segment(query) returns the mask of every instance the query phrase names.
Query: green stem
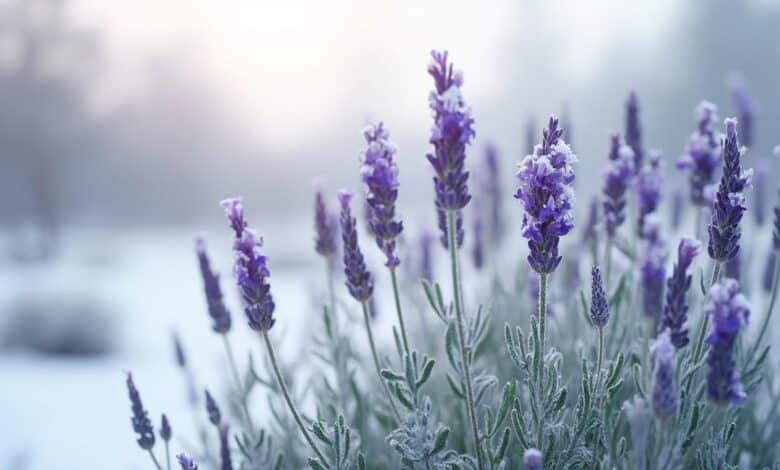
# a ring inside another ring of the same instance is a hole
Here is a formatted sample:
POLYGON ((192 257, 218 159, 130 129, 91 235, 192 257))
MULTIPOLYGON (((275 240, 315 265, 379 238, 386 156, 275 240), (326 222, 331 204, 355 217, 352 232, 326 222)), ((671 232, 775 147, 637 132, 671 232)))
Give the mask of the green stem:
POLYGON ((379 380, 386 395, 396 419, 400 422, 401 420, 400 414, 397 409, 386 383, 381 374, 381 367, 379 362, 369 317, 367 301, 360 302, 361 303, 364 320, 373 360, 379 380))
POLYGON ((539 449, 543 449, 544 415, 543 397, 544 393, 544 366, 546 329, 547 291, 547 274, 543 273, 539 275, 539 286, 538 309, 537 314, 538 326, 539 346, 536 376, 537 376, 537 404, 542 408, 536 412, 538 416, 537 429, 537 445, 539 449))
POLYGON ((455 210, 449 210, 447 214, 447 232, 449 240, 449 246, 452 278, 458 338, 458 343, 465 388, 466 390, 467 411, 471 425, 471 431, 477 459, 477 466, 478 470, 483 470, 482 455, 479 440, 476 412, 473 396, 470 373, 465 340, 465 330, 463 310, 461 303, 461 292, 458 262, 457 242, 455 234, 455 210))
POLYGON ((170 470, 171 468, 170 452, 169 445, 169 441, 165 440, 165 448, 166 460, 167 470, 170 470))
POLYGON ((223 342, 230 367, 237 389, 240 399, 242 410, 245 416, 246 421, 250 431, 253 433, 255 429, 253 421, 249 412, 247 401, 247 396, 243 388, 243 384, 237 367, 231 345, 226 334, 221 334, 223 342))
POLYGON ((396 272, 395 268, 389 268, 391 275, 393 291, 401 335, 404 351, 406 355, 410 355, 410 350, 405 327, 400 300, 400 296, 396 272))
POLYGON ((605 287, 609 292, 610 285, 612 266, 612 247, 613 241, 611 237, 607 237, 604 256, 605 256, 605 287))
POLYGON ((774 305, 777 297, 780 278, 780 257, 777 257, 775 263, 773 285, 770 299, 758 336, 747 357, 746 364, 749 364, 757 351, 766 332, 773 310, 774 305))
POLYGON ((303 421, 296 407, 293 402, 288 390, 286 383, 279 369, 275 353, 269 338, 267 330, 263 330, 261 335, 267 350, 271 364, 279 386, 290 411, 305 439, 320 461, 327 466, 327 461, 314 442, 305 426, 303 421))
POLYGON ((598 337, 599 341, 598 346, 597 362, 596 375, 596 381, 595 386, 600 387, 601 374, 602 368, 604 348, 604 338, 603 327, 598 327, 598 337))
POLYGON ((328 290, 330 309, 330 313, 335 320, 335 309, 336 305, 335 298, 335 293, 333 279, 332 256, 325 257, 326 277, 328 286, 328 290))
POLYGON ((162 470, 162 468, 155 455, 151 449, 148 449, 148 452, 152 459, 154 464, 158 470, 162 470))

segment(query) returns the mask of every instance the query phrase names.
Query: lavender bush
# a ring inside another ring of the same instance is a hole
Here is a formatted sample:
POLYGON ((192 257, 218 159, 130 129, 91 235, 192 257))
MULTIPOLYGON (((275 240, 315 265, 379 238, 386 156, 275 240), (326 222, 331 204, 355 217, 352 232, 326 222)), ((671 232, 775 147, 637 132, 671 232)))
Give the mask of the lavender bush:
MULTIPOLYGON (((665 166, 660 152, 644 150, 637 93, 631 92, 626 108, 625 144, 617 134, 603 163, 606 168, 598 197, 580 208, 585 221, 579 228, 585 251, 567 250, 575 224, 575 180, 577 160, 559 120, 552 116, 519 163, 513 217, 502 212, 508 197, 500 185, 507 167, 494 143, 471 165, 476 122, 463 95, 464 77, 445 52, 433 52, 428 72, 434 83, 428 100, 433 120, 428 159, 433 171, 433 204, 443 253, 437 253, 433 234, 422 229, 416 243, 402 244, 405 227, 400 216, 398 150, 383 123, 366 127, 359 169, 363 197, 344 189, 337 196, 318 188, 314 198, 312 255, 320 256, 325 270, 318 312, 311 312, 302 354, 317 366, 297 367, 276 352, 285 328, 301 328, 276 309, 271 282, 271 266, 262 237, 249 226, 240 198, 222 201, 232 237, 233 285, 240 293, 241 305, 228 305, 221 292, 231 285, 213 270, 204 239, 197 239, 195 253, 203 285, 204 308, 230 367, 227 385, 197 392, 181 339, 174 335, 175 361, 184 378, 197 429, 178 429, 178 417, 163 415, 158 429, 151 419, 133 375, 126 374, 132 430, 154 469, 259 469, 502 469, 635 468, 779 468, 780 394, 772 373, 769 335, 780 270, 780 208, 776 208, 774 223, 747 226, 749 179, 734 119, 726 120, 721 134, 713 105, 703 101, 680 166, 689 172, 690 201, 697 215, 694 236, 705 213, 710 219, 705 241, 662 222, 661 212, 683 213, 682 197, 664 198, 665 166), (767 256, 771 264, 758 263, 746 280, 767 271, 764 289, 748 289, 727 276, 726 264, 741 252, 750 257, 767 256), (373 316, 380 289, 392 292, 393 328, 381 332, 373 316), (244 322, 263 354, 234 354, 231 337, 244 322), (523 237, 528 255, 514 260, 512 273, 505 273, 507 243, 518 244, 523 237), (377 249, 387 270, 372 270, 366 260, 366 249, 377 249), (467 236, 474 268, 470 273, 460 257, 467 236), (772 244, 766 249, 745 240, 743 232, 772 244), (367 230, 360 232, 354 206, 365 216, 367 230), (172 460, 171 446, 185 450, 172 460), (392 337, 392 348, 385 347, 382 337, 392 337), (230 315, 243 310, 243 323, 230 315), (179 438, 195 434, 199 442, 179 438), (697 256, 706 243, 708 256, 697 256)), ((753 113, 741 131, 752 137, 753 113)), ((214 252, 231 248, 210 246, 214 252)))

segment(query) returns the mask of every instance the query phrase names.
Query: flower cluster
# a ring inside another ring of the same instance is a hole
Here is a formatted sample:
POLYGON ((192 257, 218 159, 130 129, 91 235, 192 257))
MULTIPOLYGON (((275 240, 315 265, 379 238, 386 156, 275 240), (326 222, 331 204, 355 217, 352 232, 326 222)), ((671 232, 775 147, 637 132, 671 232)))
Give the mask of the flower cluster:
POLYGON ((259 331, 265 331, 271 329, 275 323, 273 315, 275 306, 268 281, 270 274, 267 264, 267 258, 261 252, 262 238, 249 228, 244 217, 243 207, 240 198, 226 199, 221 203, 234 233, 233 251, 234 255, 234 274, 241 293, 245 312, 250 328, 259 331))
POLYGON ((647 162, 643 168, 638 172, 636 183, 636 189, 638 205, 638 211, 637 232, 642 239, 645 232, 644 227, 647 217, 657 211, 659 205, 661 201, 664 169, 663 162, 661 155, 658 151, 649 150, 647 162))
POLYGON ((151 422, 148 416, 148 412, 143 406, 140 395, 134 383, 131 373, 127 373, 126 378, 126 383, 131 404, 132 416, 131 421, 134 432, 138 434, 137 444, 143 449, 148 450, 154 446, 155 440, 155 436, 151 422))
POLYGON ((644 152, 642 144, 641 126, 639 118, 639 105, 637 93, 631 90, 626 105, 626 114, 625 137, 626 144, 632 149, 634 158, 634 164, 633 168, 637 171, 642 167, 644 152))
POLYGON ((651 347, 651 351, 653 359, 653 377, 651 397, 651 403, 654 413, 661 418, 666 418, 674 415, 677 410, 679 405, 679 401, 675 375, 675 349, 671 342, 669 329, 665 329, 653 343, 651 347))
POLYGON ((745 397, 738 368, 734 356, 734 352, 738 332, 746 325, 750 312, 750 308, 746 299, 739 291, 739 286, 736 280, 726 278, 712 286, 709 293, 709 301, 704 311, 712 317, 712 329, 706 341, 710 346, 709 354, 707 360, 709 368, 707 375, 707 391, 709 399, 715 403, 722 404, 730 403, 737 404, 741 403, 745 397))
POLYGON ((201 237, 196 240, 196 250, 208 308, 208 313, 212 320, 212 328, 215 332, 225 334, 231 329, 231 316, 224 303, 219 281, 219 276, 212 271, 207 253, 206 252, 205 242, 201 237))
POLYGON ((609 317, 609 305, 607 300, 600 269, 598 266, 594 266, 591 271, 591 298, 590 315, 591 323, 595 326, 601 328, 607 324, 609 317))
POLYGON ((673 269, 672 276, 667 280, 666 301, 664 309, 663 328, 670 329, 670 338, 673 345, 678 349, 685 347, 689 342, 688 330, 685 326, 688 311, 687 294, 692 282, 692 275, 688 274, 688 270, 699 251, 700 243, 696 240, 688 238, 683 238, 678 245, 677 256, 677 261, 673 269))
POLYGON ((378 246, 386 256, 386 266, 394 268, 400 264, 400 260, 396 254, 396 238, 402 233, 403 225, 401 221, 396 220, 396 203, 399 185, 398 176, 398 169, 395 160, 396 147, 389 139, 389 133, 382 123, 369 126, 362 132, 368 146, 361 156, 361 178, 366 188, 367 222, 378 246))
POLYGON ((733 119, 727 119, 725 123, 726 133, 722 148, 723 162, 723 173, 713 206, 712 220, 709 226, 709 238, 708 253, 711 258, 718 261, 727 261, 735 257, 739 250, 739 241, 741 233, 739 224, 746 209, 744 191, 749 185, 752 174, 752 170, 742 171, 740 159, 742 155, 737 136, 737 122, 733 119))
POLYGON ((621 144, 619 136, 612 139, 612 147, 610 153, 610 158, 604 176, 603 196, 604 194, 603 213, 607 235, 611 238, 615 237, 618 227, 625 221, 626 192, 634 174, 635 154, 629 145, 621 144))
POLYGON ((329 257, 336 252, 336 230, 333 217, 329 212, 323 196, 322 191, 318 190, 315 196, 315 251, 322 256, 329 257))
POLYGON ((570 232, 573 227, 572 205, 574 196, 572 185, 575 178, 572 164, 576 161, 576 157, 567 144, 561 139, 562 131, 558 126, 558 120, 552 117, 543 133, 543 143, 535 147, 533 153, 525 157, 519 165, 518 177, 520 184, 515 196, 522 202, 524 209, 522 228, 523 237, 527 238, 530 251, 528 258, 530 266, 538 273, 551 273, 556 269, 561 259, 558 253, 559 238, 570 232))
POLYGON ((368 271, 358 243, 358 237, 355 218, 351 215, 350 203, 353 196, 349 191, 341 190, 338 195, 341 206, 341 213, 340 218, 343 246, 344 271, 347 279, 346 284, 351 295, 358 301, 366 301, 373 295, 373 280, 371 275, 368 271))
MULTIPOLYGON (((448 53, 432 51, 432 63, 428 66, 428 72, 434 79, 435 89, 429 94, 429 103, 434 119, 430 142, 434 147, 434 152, 426 156, 436 174, 433 178, 436 196, 435 200, 441 226, 441 220, 445 218, 443 212, 454 210, 461 211, 471 199, 467 185, 469 174, 465 169, 465 155, 466 147, 475 136, 471 112, 462 95, 463 75, 448 62, 448 53)), ((462 243, 463 233, 461 228, 456 228, 458 246, 462 243)), ((447 239, 446 230, 442 239, 447 239)))
POLYGON ((678 160, 677 168, 690 171, 690 195, 693 205, 704 206, 711 204, 711 200, 708 196, 708 187, 715 183, 715 174, 720 165, 721 147, 720 148, 721 134, 714 129, 718 119, 716 105, 705 101, 698 105, 696 110, 697 128, 689 137, 684 153, 678 160))

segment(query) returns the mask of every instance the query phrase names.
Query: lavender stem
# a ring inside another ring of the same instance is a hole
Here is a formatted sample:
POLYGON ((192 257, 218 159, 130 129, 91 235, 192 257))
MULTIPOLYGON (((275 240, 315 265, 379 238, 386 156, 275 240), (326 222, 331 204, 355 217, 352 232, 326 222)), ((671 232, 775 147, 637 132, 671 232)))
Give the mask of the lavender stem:
MULTIPOLYGON (((537 314, 539 334, 539 351, 536 353, 539 354, 537 374, 537 403, 541 403, 542 398, 544 391, 544 361, 546 317, 547 289, 548 273, 539 273, 539 280, 538 314, 537 314)), ((537 433, 537 447, 543 450, 543 437, 544 415, 543 410, 539 410, 538 414, 537 433)))
POLYGON ((399 413, 388 388, 381 374, 381 369, 377 354, 372 330, 371 326, 368 306, 366 301, 362 301, 361 304, 366 330, 372 355, 373 360, 376 370, 377 375, 395 416, 398 422, 402 421, 399 413))
POLYGON ((752 361, 753 357, 757 351, 766 332, 773 310, 774 305, 777 297, 778 291, 780 272, 780 257, 775 262, 775 273, 773 282, 772 291, 766 313, 760 329, 759 334, 747 357, 745 364, 747 365, 752 361))
POLYGON ((170 470, 171 468, 170 451, 169 447, 169 443, 166 439, 165 444, 166 464, 167 470, 170 470))
POLYGON ((155 455, 152 450, 153 449, 148 449, 149 454, 154 464, 158 470, 162 470, 162 468, 157 459, 155 455))
POLYGON ((279 369, 275 353, 272 345, 268 336, 268 329, 261 330, 261 335, 264 341, 277 382, 282 392, 289 409, 306 440, 320 461, 324 463, 328 461, 315 444, 306 428, 298 411, 290 396, 286 383, 279 369))
POLYGON ((395 267, 390 267, 389 270, 391 275, 393 291, 401 335, 404 351, 406 355, 410 355, 410 350, 405 327, 402 311, 400 300, 400 295, 395 267))
MULTIPOLYGON (((483 470, 482 455, 479 440, 476 412, 473 396, 469 366, 467 360, 467 356, 465 340, 465 328, 461 300, 461 295, 460 278, 458 264, 458 259, 455 220, 455 210, 448 210, 447 215, 447 234, 449 238, 449 248, 451 261, 451 265, 453 289, 457 327, 459 352, 461 357, 461 365, 465 384, 468 416, 469 416, 477 461, 477 466, 478 470, 483 470)), ((541 275, 541 285, 544 286, 544 275, 541 275)), ((546 287, 541 287, 542 291, 546 287)))
POLYGON ((231 371, 237 388, 237 392, 239 393, 242 410, 244 412, 246 420, 251 432, 254 432, 255 428, 253 421, 249 412, 247 401, 247 397, 245 393, 242 381, 240 377, 230 342, 226 334, 222 334, 223 342, 231 371))

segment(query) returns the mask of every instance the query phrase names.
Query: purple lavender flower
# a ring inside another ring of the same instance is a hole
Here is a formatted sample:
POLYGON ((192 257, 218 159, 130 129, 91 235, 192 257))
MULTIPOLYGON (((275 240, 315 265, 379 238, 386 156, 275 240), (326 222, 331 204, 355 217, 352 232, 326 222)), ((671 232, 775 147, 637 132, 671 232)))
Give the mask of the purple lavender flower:
POLYGON ((725 264, 724 275, 729 278, 736 279, 734 280, 740 281, 741 277, 741 252, 738 251, 733 258, 729 259, 725 264))
POLYGON ((722 262, 727 261, 735 257, 739 250, 740 228, 739 224, 746 208, 744 204, 744 190, 750 183, 752 170, 742 171, 740 163, 742 151, 739 146, 737 134, 737 123, 735 119, 726 119, 725 123, 726 131, 726 137, 723 142, 722 151, 724 166, 721 180, 713 207, 712 220, 708 228, 709 236, 708 254, 712 259, 722 262))
POLYGON ((720 143, 721 134, 714 129, 718 119, 716 105, 703 100, 696 108, 697 128, 689 137, 684 153, 679 159, 677 165, 679 169, 690 170, 690 194, 693 204, 699 206, 708 206, 712 201, 706 197, 706 188, 715 183, 715 173, 720 165, 721 149, 720 143))
POLYGON ((677 411, 679 403, 675 374, 675 349, 670 340, 670 331, 666 328, 651 345, 651 352, 653 359, 653 376, 651 402, 655 415, 660 418, 667 418, 673 416, 677 411))
POLYGON ((160 437, 167 442, 171 440, 172 434, 172 430, 169 423, 167 416, 164 414, 162 414, 161 419, 161 424, 159 432, 160 437))
POLYGON ((642 166, 644 155, 644 151, 642 145, 641 126, 639 118, 639 107, 638 98, 636 92, 632 90, 629 95, 626 105, 626 115, 625 138, 626 144, 633 150, 634 163, 633 167, 635 171, 639 171, 642 166))
POLYGON ((673 345, 678 349, 685 347, 689 342, 688 330, 685 326, 688 311, 687 294, 692 282, 692 276, 687 272, 700 248, 700 241, 688 238, 683 238, 678 245, 677 262, 674 266, 672 276, 667 280, 666 301, 662 328, 670 329, 670 338, 673 345))
POLYGON ((389 134, 381 122, 375 126, 369 126, 362 131, 368 146, 361 156, 361 177, 366 189, 366 202, 368 206, 367 220, 378 246, 386 256, 386 266, 392 269, 400 265, 400 260, 396 253, 396 238, 402 233, 403 225, 401 221, 396 220, 395 208, 399 186, 397 165, 395 161, 396 146, 389 140, 389 134))
POLYGON ((177 455, 177 460, 182 470, 198 470, 198 466, 194 462, 193 460, 182 453, 177 455))
POLYGON ((652 213, 656 212, 661 201, 664 169, 660 152, 651 149, 648 153, 647 164, 640 170, 637 177, 636 188, 638 200, 638 225, 637 229, 641 239, 644 235, 644 227, 647 217, 652 213))
POLYGON ((667 251, 664 242, 660 236, 660 222, 656 217, 648 216, 645 222, 643 232, 644 248, 639 266, 643 312, 646 318, 651 319, 655 324, 661 320, 663 312, 664 286, 666 277, 665 267, 667 256, 667 251))
MULTIPOLYGON (((471 198, 467 185, 469 174, 464 168, 466 147, 475 135, 470 109, 462 97, 461 88, 463 81, 462 73, 454 69, 448 58, 447 52, 432 51, 432 63, 428 66, 428 73, 434 78, 435 88, 429 95, 429 105, 433 113, 434 121, 430 142, 434 147, 434 152, 426 156, 435 171, 434 182, 436 197, 436 205, 441 228, 441 220, 446 218, 443 212, 452 210, 459 212, 467 205, 471 198)), ((456 230, 459 247, 463 239, 462 230, 456 230)), ((448 238, 445 229, 443 238, 448 238)))
POLYGON ((709 301, 704 311, 713 318, 712 329, 706 341, 710 346, 707 362, 709 366, 707 377, 707 390, 709 399, 716 404, 741 404, 745 398, 738 369, 733 356, 738 332, 747 324, 750 308, 746 299, 739 291, 738 282, 732 279, 726 278, 712 286, 709 293, 709 301))
POLYGON ((182 369, 186 369, 186 356, 178 334, 174 331, 172 334, 172 340, 174 348, 175 359, 178 366, 182 369))
POLYGON ((483 225, 481 217, 477 215, 474 220, 473 233, 474 231, 474 243, 472 249, 472 258, 475 268, 479 270, 484 267, 484 250, 483 229, 483 225))
POLYGON ((488 209, 490 238, 494 248, 499 246, 504 234, 504 222, 502 216, 502 207, 503 197, 501 185, 501 177, 499 169, 497 148, 492 144, 487 144, 485 148, 485 158, 486 176, 483 180, 483 190, 485 199, 489 205, 488 209))
POLYGON ((205 396, 206 410, 210 421, 214 426, 219 426, 221 421, 221 413, 218 406, 209 391, 205 389, 205 396))
POLYGON ((604 289, 600 268, 594 265, 591 271, 591 296, 590 315, 591 323, 598 328, 602 328, 607 324, 609 317, 609 306, 604 289))
POLYGON ((767 177, 770 170, 765 159, 759 159, 756 163, 753 181, 754 186, 752 202, 754 219, 757 226, 763 226, 766 218, 767 181, 767 177))
POLYGON ((372 276, 368 271, 358 243, 358 236, 356 226, 356 219, 351 215, 350 204, 352 193, 346 190, 341 190, 338 195, 341 206, 341 213, 340 218, 343 246, 344 271, 347 279, 346 284, 350 294, 358 301, 365 302, 373 295, 373 283, 372 276))
POLYGON ((746 85, 741 77, 736 77, 732 80, 731 87, 733 96, 738 112, 739 132, 743 144, 748 148, 752 148, 754 141, 754 124, 756 112, 756 104, 746 85))
POLYGON ((143 450, 149 450, 153 448, 155 441, 155 436, 152 424, 148 416, 148 412, 143 406, 140 395, 133 381, 131 373, 128 372, 126 376, 126 383, 131 404, 132 416, 131 421, 134 432, 138 435, 137 443, 143 450))
POLYGON ((535 147, 534 152, 523 159, 517 174, 520 184, 515 197, 521 201, 525 211, 522 224, 523 236, 528 239, 530 253, 528 257, 529 264, 536 272, 541 274, 554 272, 562 258, 558 254, 559 238, 570 232, 573 227, 572 205, 574 194, 572 187, 575 177, 572 163, 576 161, 576 157, 568 146, 561 138, 562 131, 558 126, 558 119, 551 117, 548 126, 543 132, 543 143, 535 147))
POLYGON ((433 279, 432 246, 434 238, 428 231, 424 231, 420 236, 420 277, 428 281, 432 281, 433 279))
POLYGON ((210 266, 210 262, 206 252, 205 241, 201 238, 196 238, 196 250, 208 308, 208 313, 212 320, 212 329, 216 332, 222 334, 227 333, 231 327, 231 319, 230 314, 225 306, 219 282, 219 275, 213 272, 210 266))
POLYGON ((227 424, 224 424, 219 427, 220 451, 220 459, 221 463, 220 470, 233 470, 233 466, 229 444, 229 428, 227 424))
MULTIPOLYGON (((449 250, 449 241, 447 231, 447 216, 445 211, 437 209, 437 225, 441 232, 440 238, 440 242, 445 250, 449 250)), ((462 211, 455 211, 455 231, 457 247, 461 247, 463 243, 465 234, 463 228, 463 216, 462 211)))
POLYGON ((632 149, 627 145, 621 144, 619 139, 613 139, 610 159, 604 173, 603 200, 603 214, 608 237, 613 238, 616 234, 617 230, 625 220, 626 194, 629 185, 634 174, 634 166, 635 158, 632 149), (617 155, 616 159, 612 159, 613 154, 617 155))
POLYGON ((336 252, 336 228, 334 225, 334 218, 329 212, 321 190, 317 190, 315 197, 315 249, 317 253, 324 257, 328 258, 336 252))
POLYGON ((543 458, 542 453, 538 450, 534 448, 529 448, 524 452, 523 459, 523 470, 542 470, 543 458))
POLYGON ((250 328, 257 331, 265 331, 271 329, 275 323, 273 315, 275 306, 268 281, 270 274, 267 264, 267 258, 261 253, 262 239, 256 232, 249 228, 244 217, 243 207, 240 198, 224 200, 221 204, 235 233, 233 245, 234 259, 234 273, 241 292, 244 305, 244 309, 250 328))

